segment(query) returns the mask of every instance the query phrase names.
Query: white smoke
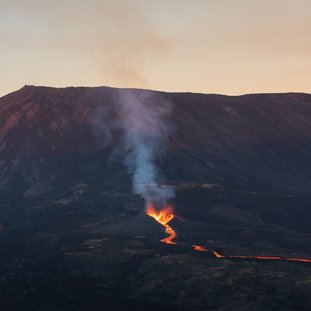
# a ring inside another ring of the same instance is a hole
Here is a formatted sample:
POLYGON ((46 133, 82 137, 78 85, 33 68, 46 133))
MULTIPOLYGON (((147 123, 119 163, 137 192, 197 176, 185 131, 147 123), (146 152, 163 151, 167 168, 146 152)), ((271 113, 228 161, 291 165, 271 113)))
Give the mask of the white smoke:
POLYGON ((170 186, 160 184, 160 173, 155 162, 164 150, 170 128, 168 125, 168 118, 171 111, 171 105, 159 95, 149 91, 121 90, 118 94, 117 104, 120 115, 120 125, 124 133, 123 141, 126 157, 124 162, 132 178, 133 186, 133 191, 145 199, 146 202, 152 201, 159 207, 169 200, 174 197, 174 192, 170 186))

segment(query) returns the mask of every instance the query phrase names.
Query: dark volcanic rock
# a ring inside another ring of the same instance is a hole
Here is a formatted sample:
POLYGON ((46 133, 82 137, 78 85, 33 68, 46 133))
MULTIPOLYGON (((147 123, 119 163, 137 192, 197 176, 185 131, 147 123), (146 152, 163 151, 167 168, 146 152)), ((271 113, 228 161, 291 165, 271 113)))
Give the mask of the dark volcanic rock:
POLYGON ((100 228, 94 230, 95 233, 107 236, 122 236, 126 235, 128 237, 135 237, 135 236, 158 240, 162 238, 165 234, 164 227, 153 219, 145 214, 140 214, 123 221, 119 221, 116 225, 115 223, 106 227, 101 226, 100 228))
MULTIPOLYGON (((311 95, 298 93, 235 96, 209 95, 185 93, 167 93, 133 90, 137 94, 149 92, 155 106, 157 102, 164 99, 172 103, 173 108, 169 122, 173 129, 167 155, 160 163, 169 179, 195 181, 225 185, 235 188, 298 192, 308 191, 311 185, 310 173, 311 169, 311 120, 311 95)), ((125 91, 109 88, 70 88, 60 89, 41 87, 25 86, 25 87, 0 99, 0 184, 4 194, 8 191, 12 193, 23 193, 33 184, 45 178, 63 184, 69 184, 79 181, 96 183, 108 181, 119 188, 122 183, 127 186, 123 169, 116 160, 114 170, 107 166, 106 160, 113 145, 118 144, 118 132, 108 130, 114 122, 122 122, 116 110, 117 93, 125 91)))
POLYGON ((121 122, 116 103, 119 94, 126 91, 106 87, 94 88, 69 88, 61 89, 27 86, 0 99, 0 310, 74 311, 81 310, 309 310, 311 303, 311 266, 307 263, 226 259, 216 259, 211 250, 227 255, 270 255, 311 258, 311 143, 311 95, 294 93, 282 94, 257 94, 241 96, 230 96, 183 93, 167 93, 133 90, 137 97, 148 92, 152 105, 163 99, 173 104, 169 121, 171 128, 166 153, 157 161, 168 181, 177 190, 174 202, 176 217, 170 224, 177 232, 177 245, 167 245, 159 242, 165 235, 163 227, 144 214, 144 202, 131 192, 130 179, 122 163, 124 155, 120 149, 120 130, 114 125, 121 122), (196 252, 191 245, 203 245, 207 252, 196 252))
POLYGON ((49 182, 39 182, 35 184, 34 184, 24 193, 23 197, 28 200, 35 199, 43 195, 49 194, 49 193, 53 192, 54 188, 52 184, 49 182))

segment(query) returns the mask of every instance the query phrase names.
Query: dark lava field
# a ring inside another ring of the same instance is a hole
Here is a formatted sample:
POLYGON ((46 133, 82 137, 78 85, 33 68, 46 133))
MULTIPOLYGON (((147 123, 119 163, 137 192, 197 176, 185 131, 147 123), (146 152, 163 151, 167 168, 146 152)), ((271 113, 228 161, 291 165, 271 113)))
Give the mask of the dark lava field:
POLYGON ((111 311, 144 311, 275 310, 279 311, 300 310, 311 310, 311 263, 253 259, 217 258, 210 252, 195 251, 190 245, 200 245, 228 256, 276 256, 296 258, 311 258, 311 95, 298 93, 231 96, 185 93, 166 93, 143 90, 129 90, 104 87, 92 88, 55 88, 27 86, 0 99, 0 311, 111 311), (122 122, 116 103, 120 94, 127 92, 137 97, 147 96, 151 106, 165 100, 170 106, 170 113, 165 121, 168 129, 166 142, 155 163, 161 173, 161 180, 175 190, 175 197, 172 201, 176 216, 169 224, 177 232, 176 245, 164 244, 159 241, 167 236, 162 225, 144 213, 144 200, 132 191, 131 179, 124 165, 124 153, 121 148, 122 132, 117 125, 122 122))

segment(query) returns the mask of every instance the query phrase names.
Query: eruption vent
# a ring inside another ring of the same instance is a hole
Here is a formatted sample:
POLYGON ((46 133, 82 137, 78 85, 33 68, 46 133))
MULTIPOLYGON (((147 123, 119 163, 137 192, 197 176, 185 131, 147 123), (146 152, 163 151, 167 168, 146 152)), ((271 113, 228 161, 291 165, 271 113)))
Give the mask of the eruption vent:
POLYGON ((119 93, 119 98, 118 102, 122 129, 124 132, 123 141, 126 154, 125 163, 129 173, 132 177, 133 187, 133 191, 145 199, 145 202, 154 202, 156 206, 163 207, 170 199, 174 197, 174 193, 171 187, 159 184, 160 176, 156 163, 157 158, 163 153, 169 132, 168 119, 171 109, 170 103, 166 101, 158 95, 148 91, 138 93, 133 90, 124 90, 119 93))
POLYGON ((146 214, 153 218, 163 226, 165 227, 165 232, 169 234, 169 236, 161 240, 161 242, 169 244, 175 244, 177 243, 173 241, 176 237, 177 235, 173 228, 168 225, 169 222, 175 217, 172 206, 166 203, 164 207, 162 209, 158 210, 154 207, 154 204, 150 203, 148 203, 146 209, 146 214))

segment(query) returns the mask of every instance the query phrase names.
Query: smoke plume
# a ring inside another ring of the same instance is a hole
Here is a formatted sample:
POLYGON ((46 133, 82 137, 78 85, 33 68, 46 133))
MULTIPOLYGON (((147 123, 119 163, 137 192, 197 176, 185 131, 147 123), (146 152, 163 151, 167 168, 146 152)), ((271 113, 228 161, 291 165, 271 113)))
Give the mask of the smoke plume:
POLYGON ((124 162, 130 175, 131 175, 133 184, 133 191, 145 199, 146 202, 153 202, 157 207, 162 207, 164 203, 174 197, 174 192, 170 186, 160 184, 161 175, 158 169, 156 162, 165 149, 165 144, 167 140, 170 129, 168 125, 168 119, 171 109, 170 103, 162 98, 158 95, 148 91, 122 90, 118 96, 118 106, 120 114, 121 126, 124 134, 123 139, 123 145, 126 155, 124 162))

